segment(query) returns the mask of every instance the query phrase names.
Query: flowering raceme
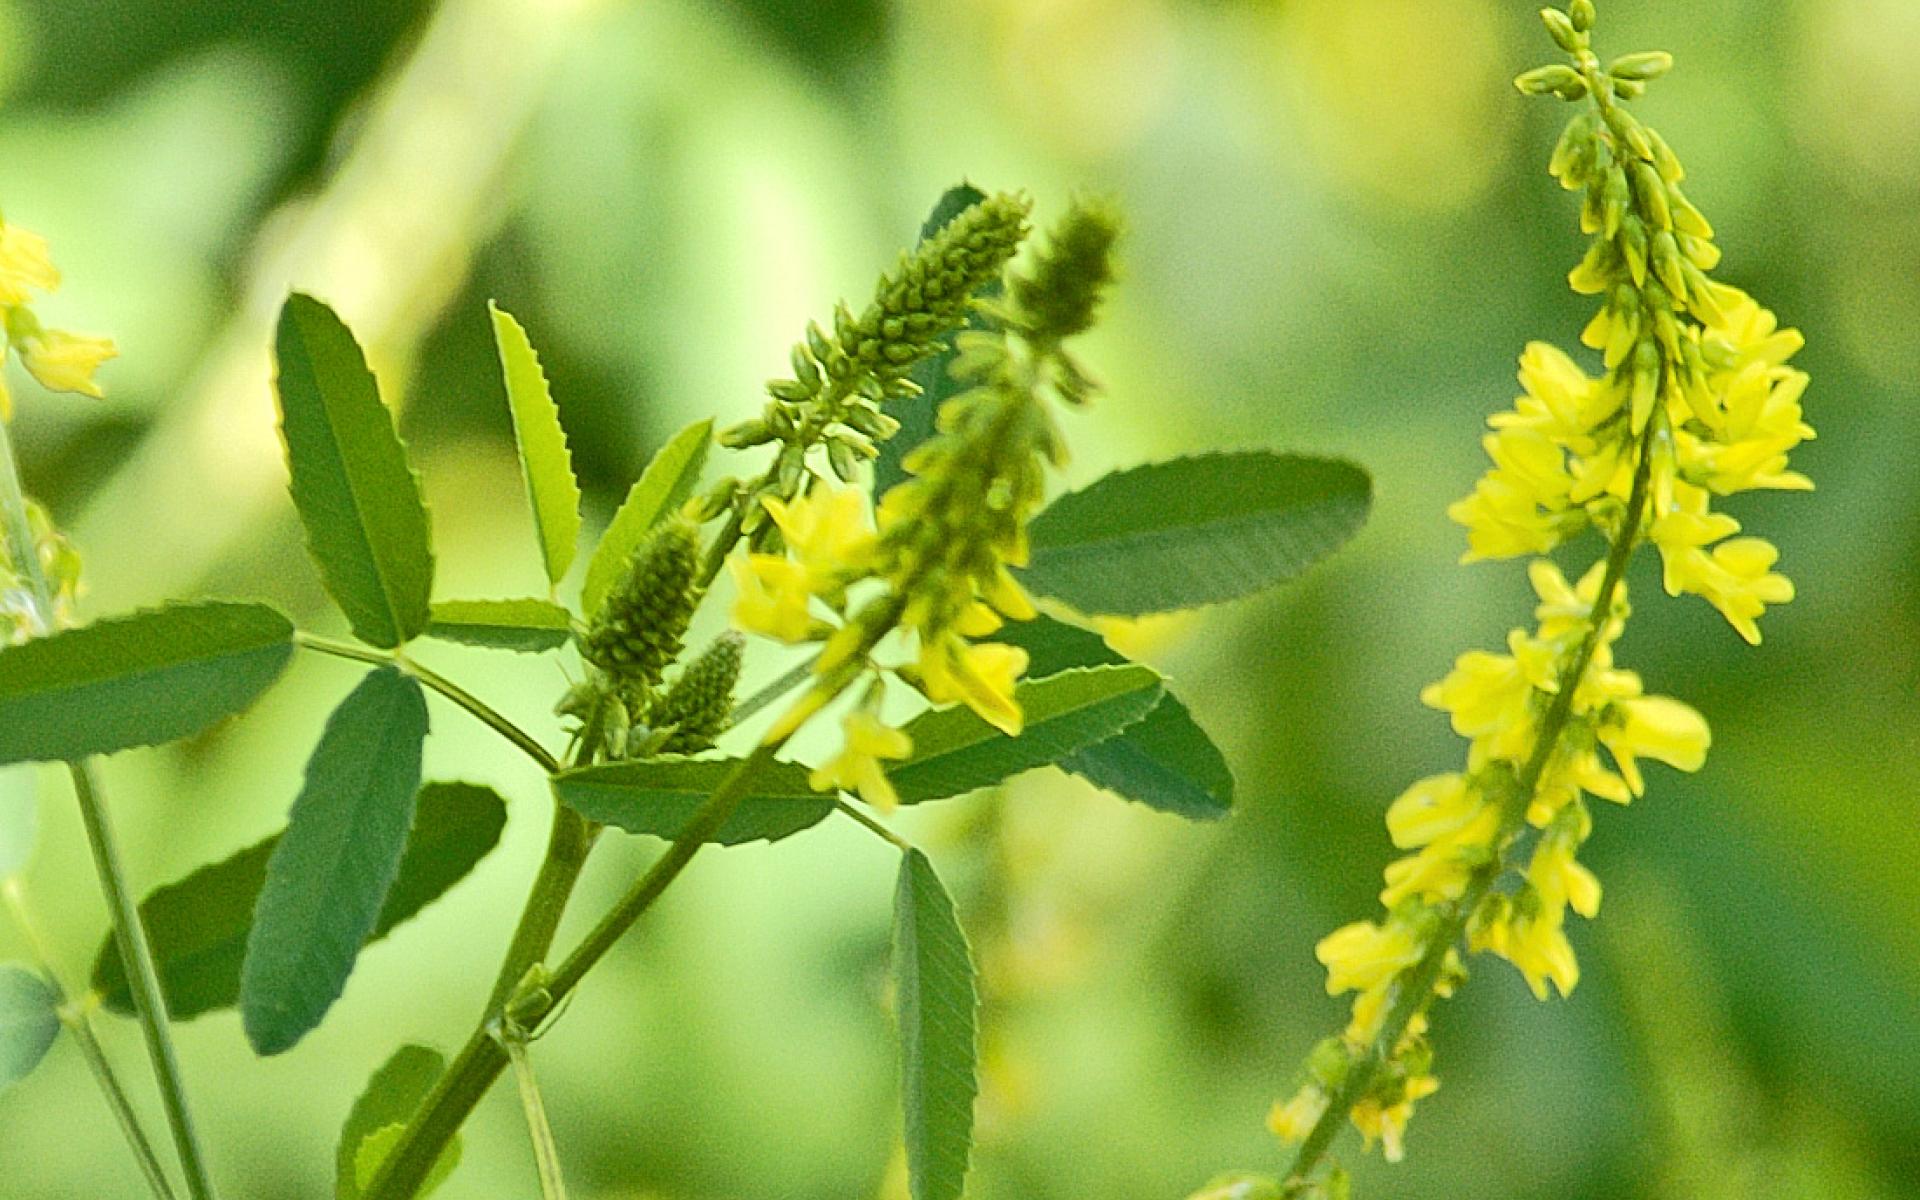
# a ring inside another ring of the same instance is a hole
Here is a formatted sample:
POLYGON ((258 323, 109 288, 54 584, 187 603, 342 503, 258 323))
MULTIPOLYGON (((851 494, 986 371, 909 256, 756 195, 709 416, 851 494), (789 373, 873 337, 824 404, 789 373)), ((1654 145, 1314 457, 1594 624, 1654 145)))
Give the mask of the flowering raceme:
POLYGON ((1466 976, 1461 947, 1507 959, 1540 999, 1575 988, 1580 967, 1565 932, 1568 914, 1596 916, 1603 888, 1576 856, 1592 827, 1588 796, 1624 805, 1645 791, 1642 759, 1690 772, 1702 766, 1711 736, 1701 715, 1677 699, 1647 694, 1638 675, 1614 665, 1613 646, 1630 616, 1623 571, 1637 544, 1650 541, 1663 557, 1665 590, 1704 597, 1748 643, 1759 643, 1758 617, 1794 595, 1790 581, 1772 571, 1778 552, 1712 503, 1754 489, 1808 490, 1812 483, 1787 467, 1789 452, 1813 434, 1800 411, 1807 375, 1788 365, 1802 339, 1744 293, 1709 277, 1720 256, 1710 225, 1679 188, 1685 175, 1671 148, 1623 107, 1672 64, 1664 53, 1628 55, 1603 69, 1589 47, 1593 4, 1579 0, 1566 12, 1544 10, 1548 30, 1571 60, 1521 75, 1520 90, 1581 103, 1552 156, 1551 171, 1566 189, 1583 192, 1582 227, 1593 239, 1569 284, 1602 304, 1580 339, 1602 357, 1597 376, 1551 345, 1532 343, 1520 358, 1521 395, 1512 410, 1492 416, 1484 443, 1492 468, 1448 513, 1467 530, 1467 560, 1544 555, 1592 529, 1606 539, 1605 553, 1574 582, 1544 556, 1530 563, 1537 627, 1510 633, 1505 653, 1469 652, 1421 695, 1469 742, 1465 771, 1419 780, 1392 804, 1386 819, 1395 847, 1410 853, 1386 868, 1382 918, 1346 925, 1318 943, 1330 994, 1354 993, 1350 1025, 1310 1056, 1305 1085, 1273 1108, 1268 1125, 1283 1140, 1302 1143, 1286 1195, 1344 1188, 1344 1174, 1314 1175, 1344 1119, 1397 1161, 1414 1103, 1434 1091, 1426 1013, 1466 976))
POLYGON ((960 335, 953 375, 969 386, 940 406, 935 434, 903 459, 908 478, 888 490, 871 516, 862 490, 818 480, 797 498, 761 497, 779 541, 730 562, 738 593, 733 619, 739 627, 790 643, 820 643, 813 685, 773 726, 766 739, 776 741, 865 676, 870 680, 843 723, 844 748, 811 777, 817 789, 849 788, 883 809, 896 802, 883 765, 911 753, 911 741, 880 718, 885 672, 907 681, 935 705, 961 703, 1010 736, 1023 728, 1014 689, 1028 662, 1025 649, 984 640, 1008 620, 1030 620, 1036 612, 1008 570, 1027 561, 1026 525, 1044 497, 1044 467, 1063 455, 1048 400, 1080 403, 1092 387, 1061 343, 1088 326, 1111 271, 1108 261, 1118 224, 1102 206, 1080 203, 1069 211, 1028 273, 1011 277, 1006 301, 987 307, 994 329, 960 335), (872 657, 884 639, 897 632, 911 648, 911 659, 884 667, 872 657), (860 604, 850 597, 862 584, 878 585, 860 604))

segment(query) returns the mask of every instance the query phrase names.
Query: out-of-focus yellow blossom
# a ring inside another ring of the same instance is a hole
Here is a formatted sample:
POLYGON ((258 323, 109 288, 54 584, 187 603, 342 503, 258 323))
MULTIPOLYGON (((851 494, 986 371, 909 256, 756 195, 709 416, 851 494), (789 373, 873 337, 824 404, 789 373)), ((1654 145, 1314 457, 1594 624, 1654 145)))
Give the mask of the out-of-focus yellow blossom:
POLYGON ((1405 1081, 1400 1100, 1385 1105, 1376 1097, 1369 1096, 1354 1107, 1351 1117, 1370 1147, 1376 1140, 1381 1144, 1383 1157, 1390 1162, 1400 1162, 1404 1157, 1404 1133, 1415 1102, 1438 1091, 1439 1081, 1431 1075, 1421 1075, 1405 1081))
POLYGON ((47 242, 39 235, 0 220, 0 306, 11 307, 29 304, 34 290, 49 292, 58 288, 60 278, 50 259, 47 242))
POLYGON ((1304 1145, 1288 1185, 1306 1194, 1339 1119, 1397 1160, 1414 1103, 1434 1091, 1426 1013, 1465 976, 1458 947, 1508 959, 1538 998, 1571 992, 1581 972, 1566 930, 1567 916, 1596 917, 1603 888, 1577 856, 1592 828, 1588 797, 1624 804, 1645 793, 1644 758, 1689 772, 1702 767, 1711 739, 1705 718, 1677 699, 1646 694, 1639 675, 1614 665, 1613 647, 1630 615, 1623 574, 1635 547, 1650 542, 1663 557, 1665 590, 1705 597, 1749 643, 1766 608, 1792 599, 1793 584, 1773 570, 1778 551, 1713 506, 1718 499, 1757 489, 1808 490, 1812 483, 1789 468, 1789 453, 1814 434, 1801 413, 1807 376, 1788 364, 1803 340, 1745 293, 1707 277, 1719 260, 1710 225, 1679 188, 1685 174, 1669 146, 1625 108, 1670 61, 1663 55, 1628 56, 1604 70, 1590 48, 1592 0, 1575 0, 1570 12, 1543 11, 1548 31, 1572 60, 1521 75, 1521 90, 1582 102, 1554 152, 1550 170, 1567 189, 1584 193, 1580 224, 1593 241, 1568 281, 1577 292, 1602 298, 1580 339, 1602 358, 1597 376, 1548 343, 1529 344, 1518 363, 1521 394, 1482 439, 1491 467, 1449 514, 1467 529, 1467 560, 1542 555, 1591 530, 1607 548, 1575 584, 1543 556, 1529 564, 1537 629, 1511 631, 1504 654, 1472 650, 1420 695, 1470 741, 1465 771, 1420 779, 1391 805, 1386 820, 1394 846, 1408 853, 1385 869, 1381 919, 1347 924, 1317 944, 1330 993, 1354 992, 1348 1028, 1309 1057, 1307 1084, 1268 1116, 1274 1134, 1304 1145))
POLYGON ((912 741, 905 733, 886 724, 873 711, 858 709, 843 717, 844 742, 840 752, 811 773, 810 782, 813 789, 825 791, 838 789, 857 793, 864 801, 885 812, 897 807, 899 799, 882 766, 882 760, 902 760, 912 752, 912 741))
POLYGON ((813 594, 809 586, 809 574, 804 566, 779 556, 759 554, 729 559, 729 568, 738 590, 732 618, 740 628, 792 644, 812 639, 822 624, 811 615, 810 608, 813 594))
POLYGON ((787 502, 771 496, 762 501, 782 534, 789 554, 805 569, 814 590, 828 590, 839 580, 860 577, 868 572, 876 536, 863 491, 856 487, 821 484, 801 498, 787 502))
POLYGON ((45 329, 40 334, 26 338, 21 345, 21 358, 28 371, 47 389, 82 394, 98 398, 104 394, 93 376, 102 363, 118 355, 114 343, 109 339, 45 329))
MULTIPOLYGON (((5 340, 0 342, 0 367, 4 367, 9 350, 18 354, 24 366, 44 388, 99 397, 103 394, 94 376, 101 365, 118 354, 111 340, 44 328, 29 306, 35 293, 56 290, 61 280, 50 259, 46 242, 38 235, 0 220, 0 326, 4 326, 5 340)), ((11 419, 11 393, 0 377, 0 420, 11 419)))

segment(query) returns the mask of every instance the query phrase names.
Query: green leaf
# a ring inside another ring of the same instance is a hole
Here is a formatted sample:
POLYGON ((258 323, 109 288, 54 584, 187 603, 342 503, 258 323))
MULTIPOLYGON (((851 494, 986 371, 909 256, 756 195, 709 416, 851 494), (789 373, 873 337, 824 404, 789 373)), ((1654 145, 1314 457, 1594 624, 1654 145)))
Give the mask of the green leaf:
POLYGON ((1192 607, 1238 598, 1285 582, 1350 539, 1365 520, 1370 504, 1370 479, 1362 469, 1344 461, 1260 452, 1197 456, 1118 472, 1054 501, 1030 525, 1031 563, 1016 575, 1030 591, 1063 601, 1085 614, 1130 616, 1192 607))
MULTIPOLYGON (((908 376, 921 390, 918 395, 888 403, 886 412, 902 424, 893 437, 880 443, 873 470, 873 493, 877 498, 906 477, 902 461, 907 453, 934 434, 935 415, 940 405, 961 389, 949 370, 956 354, 949 336, 941 352, 918 362, 908 376)), ((964 182, 945 191, 921 227, 920 241, 925 241, 970 208, 986 199, 985 193, 964 182)), ((986 296, 997 296, 1002 288, 996 283, 980 292, 986 296)), ((976 316, 969 321, 969 327, 981 327, 985 318, 976 316)))
POLYGON ((544 652, 564 646, 572 636, 572 618, 566 609, 545 599, 449 601, 433 604, 426 635, 442 640, 481 647, 519 652, 544 652))
POLYGON ((291 656, 293 628, 285 617, 265 605, 223 602, 169 605, 58 632, 0 650, 0 764, 28 760, 69 760, 164 742, 193 734, 248 707, 277 677, 291 656))
POLYGON ((973 968, 967 944, 951 900, 924 854, 912 849, 903 858, 896 893, 893 950, 897 1014, 901 1048, 904 1137, 913 1200, 958 1200, 963 1190, 972 1140, 974 1102, 977 1096, 976 997, 973 968))
POLYGON ((582 586, 582 609, 590 618, 626 570, 631 555, 654 526, 680 506, 691 493, 704 466, 712 439, 711 418, 689 424, 659 449, 631 489, 596 546, 582 586))
POLYGON ((265 1056, 289 1049, 317 1024, 342 991, 362 946, 374 930, 403 855, 420 779, 421 748, 429 723, 419 683, 392 667, 372 671, 334 712, 307 766, 305 783, 291 811, 287 830, 271 856, 247 942, 240 997, 243 1025, 255 1051, 265 1056))
POLYGON ((1022 735, 1010 738, 961 705, 922 714, 903 728, 913 741, 914 755, 887 772, 902 802, 909 804, 955 796, 995 784, 1028 769, 1055 764, 1075 752, 1109 738, 1145 716, 1160 701, 1164 688, 1158 674, 1139 663, 1068 670, 1044 679, 1021 681, 1015 693, 1025 719, 1022 735))
MULTIPOLYGON (((402 1046, 374 1073, 353 1106, 343 1127, 336 1154, 336 1200, 357 1200, 391 1149, 398 1135, 382 1136, 387 1130, 403 1130, 447 1068, 443 1054, 423 1045, 406 1044, 402 1046), (366 1154, 366 1170, 362 1169, 363 1150, 366 1154)), ((425 1195, 449 1175, 460 1158, 460 1139, 456 1132, 417 1195, 425 1195)))
POLYGON ((489 308, 506 387, 521 464, 540 541, 547 578, 557 585, 575 558, 580 530, 580 491, 573 472, 569 448, 545 373, 523 327, 509 314, 490 301, 489 308))
POLYGON ((371 645, 393 649, 426 629, 434 565, 427 518, 418 481, 353 334, 325 304, 295 292, 282 308, 277 335, 277 394, 294 504, 306 531, 308 547, 330 595, 345 613, 355 635, 371 645))
MULTIPOLYGON (((563 802, 588 819, 618 827, 628 832, 670 839, 678 834, 701 804, 736 767, 738 759, 703 759, 665 756, 568 770, 553 777, 556 793, 563 802)), ((725 847, 756 840, 777 841, 824 821, 833 811, 833 797, 812 790, 805 767, 789 762, 775 762, 757 770, 746 794, 712 840, 725 847)))
MULTIPOLYGON (((170 1017, 182 1021, 238 1003, 243 962, 256 904, 266 880, 269 862, 282 837, 278 834, 156 890, 139 905, 142 923, 148 932, 170 1017)), ((434 782, 421 787, 404 855, 367 944, 380 940, 455 885, 497 846, 505 821, 505 802, 491 788, 466 783, 434 782)), ((129 1017, 134 1012, 122 962, 110 938, 103 941, 94 964, 91 985, 107 1009, 129 1017)))
MULTIPOLYGON (((396 1122, 373 1131, 359 1143, 355 1160, 354 1171, 357 1194, 371 1186, 379 1170, 404 1135, 406 1125, 396 1122)), ((461 1156, 461 1142, 456 1136, 448 1144, 420 1184, 411 1193, 412 1200, 423 1200, 443 1185, 457 1167, 461 1156)))
POLYGON ((0 771, 0 882, 23 870, 30 859, 36 842, 37 830, 37 781, 34 769, 21 766, 0 771))
POLYGON ((23 1079, 39 1065, 60 1032, 59 995, 40 974, 15 964, 0 965, 0 1092, 23 1079))
MULTIPOLYGON (((1179 699, 1169 690, 1145 718, 1107 739, 1063 758, 1058 765, 1124 798, 1191 819, 1214 820, 1230 814, 1235 782, 1222 754, 1179 699)), ((1028 678, 1043 678, 1074 668, 1128 662, 1097 634, 1042 616, 1030 621, 1012 623, 994 635, 996 640, 1022 647, 1029 652, 1028 678)))

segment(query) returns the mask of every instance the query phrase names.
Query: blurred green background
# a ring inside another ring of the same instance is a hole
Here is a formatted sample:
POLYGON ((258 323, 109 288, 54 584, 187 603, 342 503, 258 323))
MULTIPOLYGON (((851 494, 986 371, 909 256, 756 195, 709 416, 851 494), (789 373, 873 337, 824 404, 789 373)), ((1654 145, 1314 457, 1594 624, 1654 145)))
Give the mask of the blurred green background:
MULTIPOLYGON (((90 615, 183 595, 259 595, 334 629, 286 499, 266 386, 269 318, 290 285, 328 298, 368 342, 423 467, 447 597, 531 594, 541 582, 484 313, 489 296, 521 317, 544 355, 599 520, 662 438, 696 415, 748 416, 806 320, 866 291, 946 185, 1029 188, 1045 219, 1076 189, 1115 193, 1131 218, 1124 285, 1085 349, 1111 393, 1073 426, 1072 479, 1201 448, 1259 445, 1350 455, 1376 472, 1376 517, 1354 545, 1284 595, 1133 630, 1227 751, 1242 784, 1236 820, 1194 828, 1048 775, 901 822, 957 884, 994 989, 976 1197, 1180 1197, 1221 1169, 1281 1167, 1261 1119, 1313 1041, 1343 1020, 1311 953, 1324 931, 1374 910, 1386 805, 1413 777, 1454 767, 1462 747, 1415 695, 1463 649, 1492 646, 1531 609, 1521 565, 1455 566, 1465 540, 1442 511, 1481 471, 1480 422, 1513 396, 1513 360, 1529 338, 1571 346, 1590 309, 1562 283, 1583 242, 1543 163, 1565 113, 1508 85, 1552 50, 1527 3, 1486 0, 779 0, 698 4, 675 0, 0 0, 0 200, 9 219, 48 235, 68 281, 42 317, 120 340, 104 403, 19 391, 26 476, 87 555, 90 615)), ((1722 272, 1808 334, 1811 496, 1741 498, 1735 513, 1780 546, 1801 593, 1750 650, 1701 602, 1667 600, 1643 562, 1622 661, 1709 716, 1717 746, 1699 776, 1661 773, 1634 809, 1601 811, 1588 855, 1610 890, 1601 920, 1572 931, 1587 977, 1570 1001, 1543 1006, 1494 961, 1438 1017, 1440 1093, 1421 1107, 1402 1166, 1348 1156, 1368 1197, 1920 1196, 1920 705, 1920 471, 1910 380, 1920 360, 1920 7, 1909 0, 1602 0, 1602 53, 1667 47, 1681 65, 1640 107, 1676 147, 1728 254, 1722 272)), ((711 854, 582 993, 538 1057, 574 1194, 582 1200, 893 1196, 894 1052, 883 991, 893 856, 854 827, 833 825, 790 843, 711 854)), ((547 807, 532 769, 454 710, 436 707, 429 772, 495 784, 516 800, 504 847, 444 902, 369 954, 325 1026, 285 1057, 253 1060, 230 1013, 183 1026, 179 1042, 219 1175, 236 1198, 328 1196, 336 1128, 368 1073, 404 1038, 452 1047, 472 1020, 543 841, 547 807)), ((143 891, 276 829, 325 712, 356 678, 349 664, 301 660, 253 716, 196 742, 106 763, 133 873, 143 891)), ((13 1199, 139 1196, 141 1183, 77 1054, 68 1045, 0 1103, 0 1195, 13 1199)), ((104 918, 64 781, 45 773, 31 895, 71 973, 90 962, 104 918)), ((536 1189, 516 1103, 500 1088, 476 1115, 448 1198, 530 1196, 536 1189)), ((431 646, 422 655, 547 735, 562 675, 548 662, 431 646)), ((627 841, 596 858, 579 910, 594 910, 655 851, 627 841)), ((108 1043, 160 1130, 131 1025, 113 1023, 108 1043)))

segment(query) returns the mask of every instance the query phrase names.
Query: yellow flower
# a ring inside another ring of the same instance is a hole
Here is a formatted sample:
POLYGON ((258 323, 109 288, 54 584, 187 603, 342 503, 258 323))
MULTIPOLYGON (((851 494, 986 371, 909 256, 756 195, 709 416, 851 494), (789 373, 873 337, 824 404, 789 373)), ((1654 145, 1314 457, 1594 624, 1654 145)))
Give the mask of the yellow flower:
POLYGON ((1508 926, 1501 944, 1493 948, 1519 970, 1538 1000, 1548 999, 1550 982, 1563 998, 1570 994, 1580 979, 1578 962, 1559 919, 1549 919, 1543 914, 1532 918, 1517 918, 1508 926))
POLYGON ((1453 833, 1472 822, 1483 806, 1479 798, 1471 791, 1462 775, 1451 773, 1428 777, 1413 784, 1390 806, 1386 820, 1393 844, 1402 849, 1416 848, 1453 833))
POLYGON ((811 592, 809 574, 803 566, 782 556, 753 554, 729 559, 728 566, 739 591, 733 611, 734 622, 741 628, 791 643, 809 640, 820 625, 810 613, 811 592))
POLYGON ((1015 686, 1029 659, 1026 650, 998 643, 970 644, 957 637, 941 637, 923 645, 918 664, 925 693, 936 704, 964 702, 983 719, 1010 736, 1018 736, 1023 726, 1023 716, 1014 696, 1015 686))
POLYGON ((1582 916, 1591 919, 1598 914, 1602 889, 1596 877, 1574 858, 1574 848, 1564 838, 1547 838, 1537 849, 1528 867, 1528 881, 1538 894, 1543 909, 1554 911, 1569 906, 1582 916))
POLYGON ((1652 758, 1682 771, 1696 771, 1703 765, 1712 737, 1702 714, 1678 700, 1661 696, 1643 696, 1619 702, 1611 707, 1611 719, 1601 723, 1596 732, 1600 741, 1607 747, 1634 796, 1644 793, 1644 782, 1636 760, 1641 757, 1652 758))
POLYGON ((20 227, 0 223, 0 306, 12 307, 27 303, 32 299, 30 290, 51 291, 59 285, 59 275, 50 260, 45 239, 20 227))
POLYGON ((1315 947, 1315 957, 1328 969, 1327 990, 1331 996, 1349 990, 1367 990, 1386 982, 1419 960, 1423 947, 1413 931, 1391 919, 1385 926, 1366 921, 1351 923, 1324 937, 1315 947))
POLYGON ((1368 1097, 1355 1104, 1350 1117, 1370 1148, 1376 1140, 1381 1144, 1383 1157, 1389 1162, 1400 1162, 1404 1157, 1404 1132, 1412 1114, 1414 1102, 1438 1091, 1439 1081, 1431 1075, 1418 1075, 1406 1080, 1401 1100, 1388 1104, 1375 1097, 1368 1097))
POLYGON ((117 356, 117 350, 110 339, 68 333, 57 330, 44 330, 25 339, 21 347, 21 357, 27 369, 48 390, 78 393, 98 398, 103 394, 93 376, 103 362, 117 356))
POLYGON ((810 773, 810 786, 819 791, 838 789, 856 792, 863 800, 885 812, 898 806, 899 799, 881 764, 881 760, 905 759, 912 751, 911 739, 905 733, 886 724, 873 712, 862 709, 848 713, 842 720, 844 742, 840 753, 810 773))
POLYGON ((1465 825, 1433 841, 1414 855, 1395 861, 1385 871, 1386 887, 1380 895, 1381 904, 1390 909, 1409 897, 1435 902, 1457 899, 1465 891, 1473 869, 1489 859, 1500 830, 1501 815, 1497 807, 1482 804, 1465 825))
POLYGON ((1320 1087, 1312 1083, 1304 1085, 1290 1100, 1275 1103, 1269 1113, 1266 1126, 1275 1136, 1288 1143, 1296 1143, 1303 1140, 1325 1112, 1330 1099, 1320 1087))
POLYGON ((797 500, 785 501, 770 496, 762 502, 780 529, 789 550, 818 585, 862 574, 869 568, 876 539, 863 492, 856 488, 821 484, 797 500))

